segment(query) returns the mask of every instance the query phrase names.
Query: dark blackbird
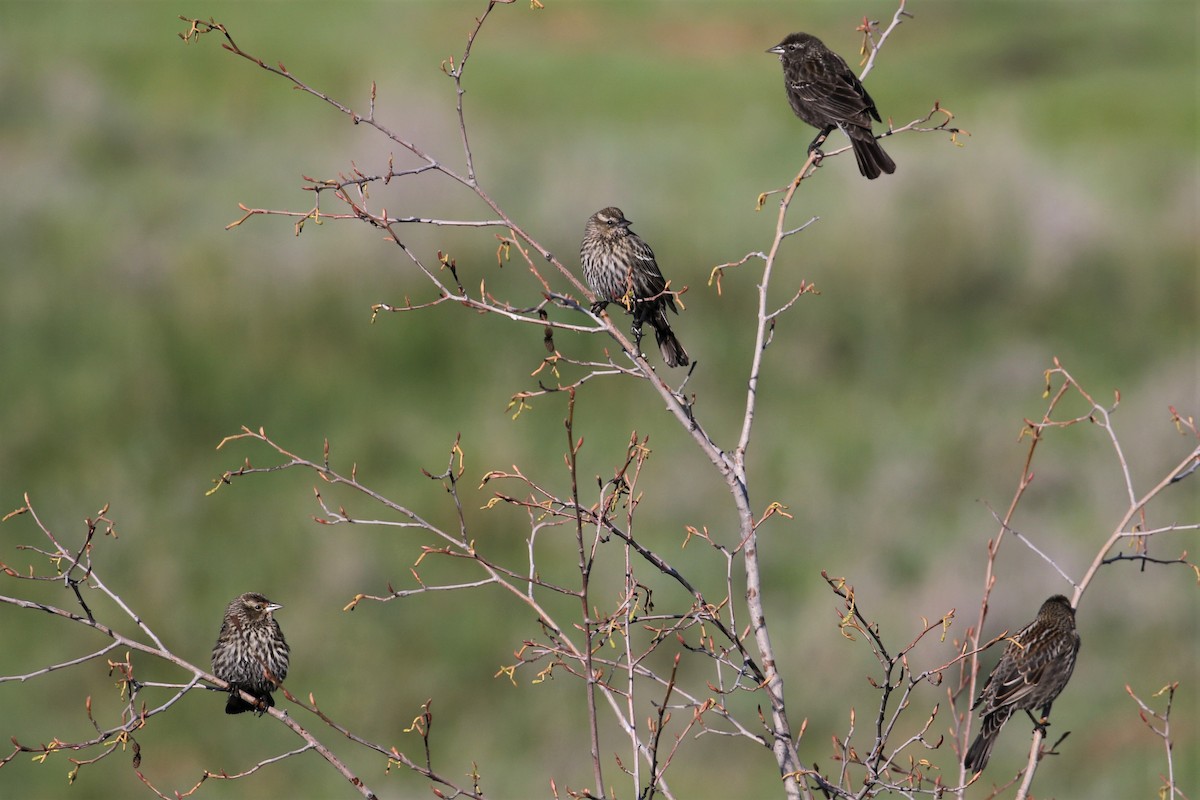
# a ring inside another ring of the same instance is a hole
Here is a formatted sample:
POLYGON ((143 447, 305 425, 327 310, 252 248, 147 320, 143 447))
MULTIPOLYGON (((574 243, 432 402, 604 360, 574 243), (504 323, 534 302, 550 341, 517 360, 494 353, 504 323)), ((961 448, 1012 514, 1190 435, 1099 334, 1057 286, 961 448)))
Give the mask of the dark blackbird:
POLYGON ((895 171, 895 164, 882 148, 872 132, 872 120, 881 121, 873 100, 843 59, 824 45, 818 38, 806 33, 794 33, 766 52, 777 54, 782 64, 788 100, 795 114, 806 123, 821 131, 809 146, 810 153, 837 127, 849 137, 861 174, 869 179, 875 179, 883 172, 890 174, 895 171))
POLYGON ((580 252, 581 263, 585 277, 597 298, 592 310, 597 314, 610 302, 619 303, 633 314, 632 333, 639 351, 643 324, 648 322, 654 328, 657 342, 665 362, 670 368, 689 365, 689 357, 671 329, 666 313, 667 309, 677 313, 676 307, 650 246, 629 228, 631 224, 617 207, 608 207, 593 214, 587 222, 580 252))
POLYGON ((972 709, 982 707, 980 732, 965 756, 964 766, 976 774, 985 768, 999 732, 1014 711, 1041 708, 1041 720, 1034 720, 1036 727, 1044 729, 1052 704, 1066 685, 1072 673, 1080 645, 1080 638, 1075 625, 1075 612, 1066 596, 1056 595, 1049 598, 1041 607, 1035 620, 1010 638, 1010 642, 1000 661, 989 677, 972 709))
POLYGON ((228 715, 254 710, 260 715, 275 704, 271 693, 287 677, 290 649, 272 612, 282 608, 258 593, 246 593, 233 600, 227 607, 219 636, 212 653, 213 674, 230 684, 230 693, 225 710, 228 715), (246 702, 238 693, 243 690, 259 699, 257 706, 246 702))

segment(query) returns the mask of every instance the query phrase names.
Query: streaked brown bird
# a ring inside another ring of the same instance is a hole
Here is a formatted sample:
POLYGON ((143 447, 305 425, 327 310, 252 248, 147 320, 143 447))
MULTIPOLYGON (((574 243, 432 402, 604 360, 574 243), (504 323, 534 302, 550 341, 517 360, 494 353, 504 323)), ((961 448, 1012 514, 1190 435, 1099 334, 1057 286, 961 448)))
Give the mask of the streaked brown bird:
POLYGON ((827 47, 816 37, 806 33, 794 33, 766 52, 778 55, 782 66, 788 100, 795 114, 804 122, 821 131, 808 147, 810 154, 837 127, 850 139, 861 175, 874 180, 882 173, 894 173, 895 164, 882 148, 872 132, 872 119, 882 121, 872 99, 858 78, 842 58, 827 47))
POLYGON ((631 331, 639 351, 643 324, 648 322, 653 328, 664 361, 670 368, 689 365, 689 357, 672 330, 667 317, 667 310, 677 313, 673 297, 667 290, 666 282, 657 264, 654 253, 648 244, 630 229, 630 223, 619 208, 609 207, 594 213, 587 222, 580 250, 581 263, 586 280, 597 297, 592 310, 597 314, 610 302, 618 303, 634 316, 631 331))
POLYGON ((1000 661, 990 675, 972 709, 982 706, 980 731, 964 757, 964 766, 976 774, 985 768, 1000 730, 1015 710, 1025 710, 1037 728, 1044 730, 1053 702, 1063 690, 1071 676, 1080 646, 1080 638, 1075 625, 1075 612, 1066 596, 1056 595, 1046 600, 1041 607, 1036 619, 1010 638, 1010 642, 1000 661), (1034 719, 1029 710, 1041 708, 1041 720, 1034 719))
POLYGON ((284 681, 288 672, 290 649, 273 613, 283 607, 252 591, 234 599, 227 607, 219 636, 212 652, 213 674, 231 685, 225 711, 229 715, 254 710, 260 715, 275 704, 271 693, 284 681), (241 689, 258 698, 258 704, 250 704, 239 695, 241 689))

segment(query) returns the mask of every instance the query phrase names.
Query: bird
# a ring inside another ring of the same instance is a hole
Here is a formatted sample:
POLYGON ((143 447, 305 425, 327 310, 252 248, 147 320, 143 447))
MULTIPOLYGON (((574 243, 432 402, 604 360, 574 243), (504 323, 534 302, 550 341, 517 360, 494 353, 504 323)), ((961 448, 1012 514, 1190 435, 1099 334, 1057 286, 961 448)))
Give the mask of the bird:
POLYGON ((285 680, 288 671, 290 648, 273 613, 283 607, 254 592, 247 592, 231 601, 226 610, 218 638, 212 652, 213 675, 229 684, 229 695, 225 710, 227 714, 237 714, 254 710, 260 716, 275 704, 271 693, 285 680), (243 699, 239 692, 243 690, 257 698, 257 704, 252 704, 243 699))
POLYGON ((669 291, 651 248, 644 240, 630 229, 631 223, 619 208, 608 207, 594 213, 587 222, 580 250, 580 258, 585 278, 598 298, 592 306, 592 312, 598 314, 611 302, 618 303, 634 316, 631 331, 639 351, 643 324, 648 322, 653 328, 664 361, 671 367, 685 366, 690 363, 688 355, 672 330, 667 317, 667 310, 678 313, 673 296, 669 291))
POLYGON ((804 122, 821 131, 808 147, 812 153, 836 127, 850 138, 860 173, 868 179, 878 178, 881 173, 893 174, 896 165, 882 148, 873 133, 871 120, 882 121, 872 99, 858 78, 841 57, 831 50, 818 37, 798 31, 765 52, 778 55, 782 65, 787 96, 793 112, 804 122))
POLYGON ((1043 603, 1036 618, 1009 639, 1009 644, 996 667, 991 673, 972 708, 983 707, 979 713, 981 721, 979 734, 966 753, 963 766, 977 774, 986 767, 999 732, 1014 711, 1023 709, 1033 719, 1030 709, 1041 709, 1041 720, 1034 719, 1035 726, 1044 732, 1052 704, 1065 687, 1072 674, 1080 646, 1080 640, 1075 621, 1075 610, 1064 595, 1054 595, 1043 603))

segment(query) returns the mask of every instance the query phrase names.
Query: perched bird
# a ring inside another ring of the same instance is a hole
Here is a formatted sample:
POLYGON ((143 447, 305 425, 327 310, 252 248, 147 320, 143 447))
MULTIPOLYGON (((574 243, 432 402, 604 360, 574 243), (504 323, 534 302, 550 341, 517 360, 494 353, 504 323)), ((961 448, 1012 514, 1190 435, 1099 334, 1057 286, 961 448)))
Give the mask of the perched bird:
POLYGON ((890 174, 895 171, 895 164, 882 148, 873 133, 871 120, 882 121, 873 100, 843 59, 824 45, 818 38, 806 33, 794 33, 766 52, 779 55, 783 70, 788 100, 795 114, 804 122, 821 131, 809 146, 809 152, 815 150, 834 128, 838 128, 849 137, 861 174, 869 179, 875 179, 883 172, 890 174))
POLYGON ((254 710, 260 715, 274 705, 272 693, 287 676, 290 649, 273 614, 281 605, 272 602, 259 593, 244 593, 227 606, 219 636, 212 653, 213 674, 230 684, 230 693, 225 710, 228 715, 254 710), (246 702, 238 693, 242 689, 258 699, 257 706, 246 702))
POLYGON ((677 313, 673 297, 667 290, 666 283, 650 246, 630 229, 630 223, 619 208, 609 207, 594 213, 587 222, 580 252, 581 263, 585 277, 597 298, 592 311, 597 314, 610 302, 619 303, 633 314, 632 333, 639 351, 643 324, 648 322, 655 330, 656 339, 665 362, 671 367, 689 365, 689 357, 671 329, 666 313, 667 309, 677 313))
POLYGON ((1072 673, 1080 645, 1080 638, 1075 625, 1075 612, 1066 596, 1056 595, 1046 600, 1041 607, 1036 619, 1010 638, 1010 642, 1001 659, 989 677, 972 709, 982 706, 980 732, 965 756, 964 766, 976 774, 985 768, 999 732, 1014 711, 1023 709, 1033 719, 1030 709, 1041 709, 1041 720, 1034 720, 1035 726, 1044 730, 1052 704, 1066 685, 1072 673))

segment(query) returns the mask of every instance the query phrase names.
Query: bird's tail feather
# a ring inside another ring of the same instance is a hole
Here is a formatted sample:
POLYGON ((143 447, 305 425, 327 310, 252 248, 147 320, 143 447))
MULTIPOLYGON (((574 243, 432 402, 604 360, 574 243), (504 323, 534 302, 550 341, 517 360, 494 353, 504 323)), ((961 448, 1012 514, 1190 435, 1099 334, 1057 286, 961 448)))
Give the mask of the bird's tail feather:
POLYGON ((985 714, 981 721, 979 734, 968 750, 964 760, 964 767, 971 772, 981 772, 987 764, 994 745, 1002 727, 1011 714, 1011 708, 1006 706, 998 709, 993 713, 985 714))
POLYGON ((668 324, 663 313, 661 319, 653 321, 656 337, 663 359, 669 367, 687 366, 690 362, 688 355, 668 324))
POLYGON ((856 138, 851 139, 852 144, 859 170, 862 175, 872 180, 879 177, 881 173, 891 174, 895 171, 896 165, 884 150, 876 139, 872 137, 860 139, 856 138))

